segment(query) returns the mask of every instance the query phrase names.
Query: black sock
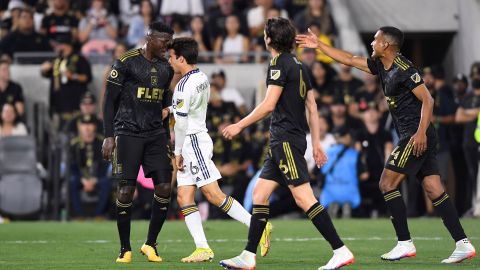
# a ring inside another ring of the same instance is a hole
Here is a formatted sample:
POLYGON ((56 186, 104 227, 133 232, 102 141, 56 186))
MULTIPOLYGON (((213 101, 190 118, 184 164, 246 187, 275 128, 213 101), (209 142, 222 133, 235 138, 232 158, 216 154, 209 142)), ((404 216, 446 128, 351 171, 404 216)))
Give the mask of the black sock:
POLYGON ((398 241, 405 241, 411 239, 409 231, 407 222, 406 207, 401 194, 398 189, 396 189, 391 191, 384 193, 384 199, 386 203, 387 208, 390 212, 391 216, 391 220, 397 235, 398 241))
POLYGON ((253 207, 250 226, 248 236, 248 241, 245 250, 249 251, 256 254, 258 245, 262 236, 264 230, 269 217, 269 205, 255 205, 254 203, 253 207))
POLYGON ((132 202, 126 204, 122 203, 117 200, 116 202, 117 208, 116 206, 117 225, 121 246, 122 249, 127 250, 131 250, 130 239, 131 212, 132 202))
POLYGON ((157 196, 155 193, 152 201, 152 205, 150 222, 149 226, 148 235, 146 243, 147 245, 154 246, 156 242, 159 233, 166 219, 167 215, 170 198, 164 198, 157 196))
POLYGON ((314 203, 306 213, 306 214, 324 238, 328 241, 331 246, 333 250, 335 250, 345 245, 344 244, 337 233, 335 228, 332 222, 330 217, 322 205, 318 202, 314 203))
POLYGON ((448 194, 444 193, 436 199, 432 200, 432 202, 437 212, 442 218, 444 224, 450 233, 452 237, 456 242, 465 238, 467 238, 461 225, 459 219, 458 214, 450 199, 448 194))

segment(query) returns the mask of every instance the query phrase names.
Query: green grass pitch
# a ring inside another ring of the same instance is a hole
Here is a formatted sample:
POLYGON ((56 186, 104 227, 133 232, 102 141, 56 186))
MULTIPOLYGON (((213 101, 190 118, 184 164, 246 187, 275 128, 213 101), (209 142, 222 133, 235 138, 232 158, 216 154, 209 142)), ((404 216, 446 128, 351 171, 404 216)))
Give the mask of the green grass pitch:
MULTIPOLYGON (((204 224, 206 234, 215 253, 215 259, 212 263, 190 264, 182 264, 178 260, 193 251, 194 245, 184 223, 180 221, 167 221, 159 237, 158 251, 165 261, 162 263, 147 263, 145 257, 140 254, 138 250, 146 236, 148 222, 138 221, 132 223, 132 247, 135 251, 131 265, 120 265, 114 263, 119 248, 115 222, 16 222, 0 225, 0 269, 95 269, 222 269, 218 264, 218 260, 238 255, 245 245, 247 228, 241 224, 230 221, 209 221, 204 224)), ((410 219, 409 224, 417 249, 417 257, 396 262, 384 262, 379 259, 380 255, 394 246, 395 242, 393 229, 388 219, 378 220, 335 220, 334 222, 341 236, 356 256, 355 264, 344 269, 380 269, 384 270, 407 269, 480 269, 480 257, 455 265, 441 265, 440 261, 448 256, 454 250, 454 244, 440 219, 410 219)), ((331 258, 331 251, 328 245, 308 220, 273 220, 274 226, 272 248, 269 255, 265 258, 257 257, 257 269, 316 269, 331 258)), ((475 247, 480 248, 480 220, 461 220, 475 247)))

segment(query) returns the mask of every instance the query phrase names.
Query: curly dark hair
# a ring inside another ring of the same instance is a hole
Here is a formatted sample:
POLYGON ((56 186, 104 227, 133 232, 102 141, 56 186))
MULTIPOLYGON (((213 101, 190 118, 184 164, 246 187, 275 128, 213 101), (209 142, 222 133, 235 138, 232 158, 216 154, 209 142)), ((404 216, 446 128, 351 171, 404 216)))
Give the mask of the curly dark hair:
POLYGON ((271 18, 267 20, 265 27, 265 31, 266 37, 271 39, 271 41, 268 45, 277 51, 281 53, 286 52, 290 52, 294 48, 296 31, 292 23, 287 19, 279 17, 274 17, 276 18, 271 18))
POLYGON ((192 38, 187 37, 184 37, 180 38, 176 38, 174 39, 168 44, 167 49, 173 49, 175 52, 175 56, 180 57, 181 56, 185 58, 186 62, 191 65, 197 64, 198 60, 198 43, 192 38))
POLYGON ((154 31, 162 33, 166 33, 172 35, 174 33, 171 27, 160 21, 156 21, 149 24, 149 28, 154 31))

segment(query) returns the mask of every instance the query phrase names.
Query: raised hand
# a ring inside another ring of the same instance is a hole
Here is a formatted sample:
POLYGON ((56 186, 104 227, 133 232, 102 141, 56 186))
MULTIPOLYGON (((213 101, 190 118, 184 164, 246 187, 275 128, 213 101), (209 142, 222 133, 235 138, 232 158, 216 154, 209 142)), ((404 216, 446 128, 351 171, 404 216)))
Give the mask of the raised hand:
POLYGON ((317 36, 308 28, 308 34, 300 34, 295 37, 296 41, 297 44, 302 48, 318 48, 319 45, 319 41, 317 36))

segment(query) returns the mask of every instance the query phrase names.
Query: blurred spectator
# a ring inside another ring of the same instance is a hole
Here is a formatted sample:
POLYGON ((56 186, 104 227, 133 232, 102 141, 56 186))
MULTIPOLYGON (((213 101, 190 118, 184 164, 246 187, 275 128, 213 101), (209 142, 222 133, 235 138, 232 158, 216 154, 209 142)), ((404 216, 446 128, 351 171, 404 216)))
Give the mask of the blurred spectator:
POLYGON ((219 129, 219 125, 224 122, 234 123, 240 120, 240 115, 234 103, 224 101, 222 98, 219 86, 214 82, 212 81, 210 88, 210 99, 206 118, 207 128, 211 137, 215 136, 219 129))
MULTIPOLYGON (((328 132, 329 128, 328 123, 325 117, 321 116, 319 118, 319 126, 320 142, 320 146, 321 144, 323 150, 325 151, 330 148, 330 147, 336 143, 334 136, 330 133, 328 132)), ((311 134, 307 132, 306 139, 307 143, 307 147, 305 151, 305 157, 307 164, 307 166, 310 172, 313 172, 316 167, 316 164, 313 155, 312 147, 311 134)))
POLYGON ((67 123, 65 131, 72 137, 76 136, 78 133, 78 127, 81 122, 85 119, 89 117, 91 122, 96 125, 96 130, 97 134, 103 134, 103 126, 102 121, 95 116, 97 108, 96 105, 96 98, 91 91, 87 91, 83 96, 80 101, 80 114, 71 120, 67 123))
POLYGON ((459 106, 456 112, 455 121, 458 123, 465 123, 463 142, 463 148, 468 171, 468 177, 465 182, 467 183, 466 189, 467 193, 463 195, 468 209, 471 207, 472 197, 472 192, 475 186, 477 176, 479 155, 478 152, 479 143, 474 138, 474 133, 477 125, 476 121, 480 110, 480 79, 474 79, 472 82, 473 91, 467 94, 463 101, 459 106))
POLYGON ((432 67, 432 75, 434 79, 433 90, 431 94, 434 99, 433 116, 432 122, 434 123, 438 137, 437 157, 440 175, 443 182, 446 183, 448 175, 448 170, 450 162, 450 142, 452 141, 451 134, 451 125, 455 123, 455 118, 456 106, 453 97, 453 89, 445 82, 445 73, 442 67, 432 67))
POLYGON ((0 28, 0 38, 2 39, 9 33, 16 30, 18 26, 18 18, 19 20, 21 10, 25 8, 26 7, 24 3, 22 1, 18 0, 11 0, 8 4, 8 11, 4 16, 1 21, 0 28))
POLYGON ((457 104, 461 103, 462 101, 465 97, 468 91, 469 84, 468 79, 464 74, 458 73, 453 80, 453 92, 456 105, 457 104))
POLYGON ((297 51, 297 57, 307 68, 310 74, 312 72, 311 70, 313 66, 313 65, 316 61, 316 50, 311 48, 298 48, 297 51))
POLYGON ((331 37, 336 35, 336 30, 331 13, 327 4, 325 0, 308 0, 307 8, 300 12, 295 16, 294 21, 295 25, 300 32, 306 32, 308 27, 313 23, 319 24, 320 28, 320 32, 326 35, 331 37))
POLYGON ((45 35, 50 41, 53 47, 55 48, 60 39, 76 41, 78 38, 78 21, 76 17, 69 14, 69 0, 53 0, 49 3, 52 3, 53 13, 44 17, 42 21, 40 33, 45 35))
POLYGON ((28 134, 26 126, 21 122, 14 106, 9 103, 5 103, 2 107, 1 113, 0 124, 0 137, 15 136, 22 136, 28 134))
POLYGON ((227 32, 226 35, 217 38, 214 45, 214 51, 216 55, 215 59, 215 63, 220 64, 229 64, 248 61, 249 43, 249 39, 238 32, 240 26, 238 17, 231 15, 226 18, 225 27, 227 32))
POLYGON ((187 28, 189 24, 189 17, 187 17, 177 14, 175 14, 171 16, 170 24, 172 28, 173 32, 174 30, 173 38, 186 37, 190 36, 190 32, 187 29, 187 28))
POLYGON ((430 67, 424 67, 422 70, 422 78, 424 81, 426 87, 431 91, 434 87, 434 78, 432 74, 432 68, 430 67))
POLYGON ((92 76, 90 64, 83 56, 74 51, 71 39, 65 36, 58 39, 57 50, 59 56, 55 59, 53 63, 49 62, 42 63, 41 72, 44 77, 48 77, 51 81, 50 88, 50 110, 54 117, 54 122, 58 128, 62 129, 66 123, 79 114, 79 101, 88 89, 87 88, 88 83, 92 80, 92 76))
POLYGON ((36 32, 35 31, 33 19, 34 14, 32 9, 22 9, 19 16, 16 30, 12 31, 3 38, 0 43, 0 52, 3 58, 5 54, 11 60, 13 59, 14 53, 19 52, 40 52, 53 51, 46 37, 36 32))
POLYGON ((240 24, 240 32, 244 35, 248 35, 248 29, 246 20, 241 11, 235 9, 234 0, 217 0, 218 7, 209 12, 208 21, 208 29, 211 36, 211 43, 213 44, 215 39, 219 36, 226 34, 225 26, 225 22, 227 17, 231 15, 235 15, 239 18, 240 24))
POLYGON ((360 190, 362 197, 362 215, 375 217, 380 213, 385 212, 384 201, 383 196, 378 187, 380 179, 385 163, 392 152, 393 147, 391 134, 384 129, 380 122, 381 113, 377 108, 376 104, 370 104, 365 108, 361 109, 361 116, 364 126, 357 135, 355 147, 361 154, 362 160, 366 166, 366 172, 368 172, 368 177, 360 182, 360 190))
POLYGON ((328 158, 327 162, 321 169, 325 181, 320 197, 320 201, 327 209, 332 218, 336 217, 340 208, 342 209, 342 215, 345 219, 351 217, 351 210, 359 206, 361 201, 359 189, 359 177, 362 172, 359 152, 352 147, 353 142, 349 130, 346 126, 341 126, 334 129, 334 133, 336 144, 326 150, 326 154, 328 158))
POLYGON ((90 9, 87 12, 86 16, 80 21, 79 28, 79 41, 83 43, 82 52, 85 55, 89 55, 95 52, 98 54, 104 54, 114 48, 116 44, 118 25, 116 18, 108 12, 104 5, 104 0, 92 0, 90 9))
MULTIPOLYGON (((334 45, 333 44, 332 39, 328 36, 322 32, 321 27, 318 23, 314 22, 309 25, 310 30, 318 37, 319 41, 320 41, 330 46, 334 45)), ((335 62, 333 59, 321 51, 317 49, 316 51, 315 49, 316 55, 316 60, 327 64, 331 64, 335 62)))
POLYGON ((10 63, 4 60, 0 60, 0 107, 7 103, 14 105, 15 109, 21 119, 23 117, 25 112, 24 109, 25 105, 24 104, 24 98, 23 91, 22 87, 18 83, 11 81, 10 67, 10 63))
POLYGON ((145 34, 149 24, 156 20, 156 16, 154 8, 152 2, 149 0, 142 0, 140 3, 140 9, 139 14, 135 15, 131 20, 130 24, 128 28, 128 33, 126 39, 129 47, 139 47, 143 45, 144 41, 145 34))
POLYGON ((315 94, 317 105, 323 114, 328 114, 328 106, 333 103, 333 98, 334 90, 335 86, 333 80, 336 72, 329 66, 323 63, 319 62, 314 62, 311 69, 312 73, 312 85, 315 90, 315 94))
MULTIPOLYGON (((100 100, 99 104, 103 104, 103 99, 105 95, 106 85, 107 81, 106 81, 111 72, 111 68, 115 61, 120 58, 123 54, 127 52, 127 47, 125 44, 121 43, 117 43, 116 47, 115 47, 113 52, 112 57, 110 64, 105 67, 103 74, 103 82, 101 91, 100 96, 100 100)), ((103 120, 103 110, 99 110, 99 115, 103 120)))
POLYGON ((480 62, 474 62, 471 66, 470 75, 470 79, 472 80, 476 79, 480 79, 480 62))
POLYGON ((218 70, 220 71, 215 72, 211 75, 212 79, 212 83, 213 83, 217 86, 220 93, 221 97, 224 102, 233 102, 241 115, 245 114, 247 110, 244 98, 236 88, 226 87, 227 83, 226 82, 226 73, 222 70, 218 70))
POLYGON ((295 18, 296 15, 302 12, 306 9, 308 4, 308 0, 284 0, 284 7, 285 9, 288 13, 289 18, 295 18))
POLYGON ((87 115, 82 117, 78 125, 78 137, 73 139, 70 144, 70 180, 69 187, 71 204, 74 216, 79 217, 84 217, 85 213, 82 206, 82 193, 85 193, 85 196, 93 197, 96 193, 98 199, 94 213, 95 217, 102 217, 105 213, 109 200, 111 188, 111 181, 107 175, 109 165, 108 162, 104 161, 101 155, 101 148, 103 140, 102 136, 97 135, 96 130, 96 124, 93 117, 87 115))
POLYGON ((362 128, 362 123, 358 120, 350 116, 347 112, 347 107, 343 97, 334 97, 333 101, 329 108, 330 110, 330 118, 328 119, 329 123, 330 130, 334 130, 344 126, 349 129, 349 134, 353 136, 354 140, 356 139, 356 133, 362 128))
POLYGON ((364 86, 360 88, 358 92, 354 96, 354 102, 351 103, 349 107, 349 114, 356 118, 361 118, 360 112, 366 110, 371 107, 375 107, 378 106, 381 115, 389 110, 386 103, 380 86, 377 77, 368 73, 365 73, 364 78, 364 86))
POLYGON ((355 95, 363 85, 363 82, 357 78, 355 78, 351 72, 351 67, 346 65, 340 64, 340 70, 335 79, 335 91, 334 96, 343 98, 345 103, 349 105, 355 100, 353 98, 355 95))
MULTIPOLYGON (((255 0, 254 2, 256 6, 247 11, 247 19, 249 30, 250 36, 254 38, 257 37, 262 36, 263 34, 265 23, 267 19, 266 15, 268 10, 274 7, 274 0, 255 0)), ((282 9, 280 12, 280 17, 287 18, 288 20, 288 15, 286 11, 282 9)))
POLYGON ((194 16, 191 21, 190 24, 191 37, 198 43, 199 51, 199 55, 200 53, 199 59, 203 62, 207 62, 209 61, 209 57, 207 56, 203 56, 200 54, 204 53, 206 53, 212 49, 208 32, 206 28, 205 29, 205 24, 204 20, 202 16, 194 16))
POLYGON ((183 15, 187 17, 195 15, 204 15, 204 9, 203 5, 202 0, 184 0, 180 1, 176 0, 162 0, 161 3, 160 15, 165 16, 176 14, 183 15))

